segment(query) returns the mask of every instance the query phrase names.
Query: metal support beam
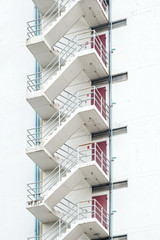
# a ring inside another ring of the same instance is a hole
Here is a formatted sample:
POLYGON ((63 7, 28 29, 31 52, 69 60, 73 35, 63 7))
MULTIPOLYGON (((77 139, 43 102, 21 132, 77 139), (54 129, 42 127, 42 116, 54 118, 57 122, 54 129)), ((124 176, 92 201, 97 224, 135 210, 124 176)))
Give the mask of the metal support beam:
MULTIPOLYGON (((113 236, 113 239, 118 240, 127 240, 127 235, 121 235, 117 236, 113 236)), ((103 238, 95 239, 93 240, 108 240, 109 238, 108 236, 107 238, 103 238)))
MULTIPOLYGON (((128 25, 127 24, 127 19, 125 18, 126 19, 122 19, 115 21, 112 22, 112 29, 114 29, 128 25)), ((97 31, 109 30, 109 23, 107 23, 105 24, 93 27, 91 28, 94 29, 97 31)))
MULTIPOLYGON (((92 140, 94 140, 98 138, 107 137, 109 137, 110 130, 105 130, 107 131, 95 132, 97 133, 92 133, 92 140)), ((124 126, 119 128, 115 128, 111 131, 113 131, 113 136, 121 134, 127 133, 127 126, 124 126)))
MULTIPOLYGON (((128 79, 128 72, 123 72, 125 73, 121 73, 113 75, 112 76, 112 83, 115 83, 123 81, 127 81, 128 79)), ((100 85, 109 84, 109 81, 110 77, 108 76, 104 77, 91 80, 91 84, 96 86, 100 85)))
MULTIPOLYGON (((98 185, 92 187, 92 193, 103 191, 108 191, 110 186, 110 184, 108 183, 104 184, 98 185)), ((113 189, 116 190, 114 189, 119 189, 128 187, 128 180, 122 180, 124 181, 113 182, 113 189)))

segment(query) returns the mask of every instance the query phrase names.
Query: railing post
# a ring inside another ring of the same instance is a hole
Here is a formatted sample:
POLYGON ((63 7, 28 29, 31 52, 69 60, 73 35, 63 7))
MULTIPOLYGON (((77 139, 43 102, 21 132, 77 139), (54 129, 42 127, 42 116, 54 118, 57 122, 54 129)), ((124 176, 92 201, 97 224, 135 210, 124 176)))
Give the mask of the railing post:
POLYGON ((61 219, 59 219, 59 234, 58 234, 60 238, 60 231, 61 219))
POLYGON ((93 30, 93 48, 95 48, 96 44, 96 37, 95 30, 93 30))
POLYGON ((60 171, 60 164, 59 167, 59 182, 61 180, 60 171))
POLYGON ((79 42, 79 38, 77 34, 76 48, 77 53, 78 52, 79 42))
POLYGON ((102 41, 100 44, 100 55, 102 60, 103 60, 102 51, 103 53, 102 48, 103 50, 102 45, 102 41))
POLYGON ((77 162, 79 165, 79 148, 78 146, 78 151, 77 162))
POLYGON ((77 109, 79 104, 78 94, 78 90, 77 92, 76 96, 77 94, 76 98, 77 104, 77 109))
POLYGON ((58 18, 60 16, 60 12, 61 4, 61 0, 59 0, 58 3, 58 18))
POLYGON ((103 152, 101 152, 101 169, 103 166, 103 152))
POLYGON ((101 209, 101 222, 103 225, 103 206, 101 209))
POLYGON ((59 72, 61 69, 61 65, 60 60, 61 62, 61 57, 59 55, 58 60, 58 66, 59 72))
POLYGON ((94 107, 96 104, 96 96, 95 85, 94 88, 94 107))
POLYGON ((101 95, 101 115, 103 111, 103 99, 101 95))
POLYGON ((93 206, 94 212, 94 218, 96 218, 96 210, 95 203, 95 199, 93 200, 94 204, 93 206))
POLYGON ((80 212, 79 206, 79 202, 77 206, 78 206, 78 220, 80 220, 80 214, 79 210, 80 212))
POLYGON ((96 147, 96 143, 94 143, 94 160, 96 163, 96 153, 97 155, 96 150, 97 152, 96 147))
POLYGON ((60 109, 59 111, 58 124, 60 128, 60 109))

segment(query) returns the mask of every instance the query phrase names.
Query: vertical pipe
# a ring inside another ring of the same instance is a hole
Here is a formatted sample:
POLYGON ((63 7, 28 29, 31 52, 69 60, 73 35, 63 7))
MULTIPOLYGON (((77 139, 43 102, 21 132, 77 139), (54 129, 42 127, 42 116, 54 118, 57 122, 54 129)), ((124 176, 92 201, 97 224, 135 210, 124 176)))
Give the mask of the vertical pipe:
POLYGON ((109 124, 110 132, 109 140, 110 144, 109 146, 110 150, 110 188, 109 195, 110 201, 109 214, 110 212, 109 221, 109 239, 112 240, 113 240, 113 161, 112 163, 113 155, 113 138, 112 140, 113 134, 112 117, 112 0, 109 0, 109 74, 110 78, 109 91, 110 94, 109 94, 110 118, 109 124))
MULTIPOLYGON (((35 122, 36 132, 37 130, 36 135, 37 140, 36 142, 40 141, 39 140, 39 132, 40 122, 40 118, 38 114, 36 112, 35 118, 35 122)), ((38 219, 36 217, 35 220, 35 235, 36 237, 40 235, 40 223, 38 219)), ((35 167, 35 182, 39 182, 40 180, 40 171, 38 166, 36 164, 35 167)), ((39 22, 39 12, 36 6, 35 7, 35 19, 37 20, 35 26, 35 32, 37 36, 37 25, 39 22)), ((36 59, 35 61, 35 65, 36 81, 37 84, 38 79, 39 78, 37 73, 40 72, 40 68, 39 64, 36 59)), ((39 187, 37 183, 36 188, 36 192, 38 193, 39 191, 39 187)), ((36 239, 39 240, 39 238, 36 239)), ((37 196, 38 198, 38 195, 37 196)))

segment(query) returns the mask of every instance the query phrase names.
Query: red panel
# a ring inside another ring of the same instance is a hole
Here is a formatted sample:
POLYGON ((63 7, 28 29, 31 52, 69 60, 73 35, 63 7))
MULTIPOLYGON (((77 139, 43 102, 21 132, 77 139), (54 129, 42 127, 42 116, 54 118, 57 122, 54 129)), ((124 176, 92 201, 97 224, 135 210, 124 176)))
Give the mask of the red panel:
POLYGON ((103 35, 99 35, 100 40, 101 40, 104 47, 106 48, 106 34, 101 34, 103 35))
POLYGON ((106 160, 107 150, 107 142, 105 141, 97 143, 96 144, 96 152, 95 151, 95 145, 93 142, 92 147, 92 160, 94 161, 96 157, 96 161, 98 163, 100 167, 102 167, 103 170, 106 174, 107 166, 106 160), (96 156, 94 155, 96 154, 96 156))
POLYGON ((95 46, 94 46, 93 42, 93 38, 91 38, 91 48, 94 48, 95 47, 95 49, 100 57, 101 57, 105 65, 106 65, 106 34, 101 34, 103 35, 98 35, 95 39, 95 46))
POLYGON ((107 208, 107 195, 101 195, 103 196, 98 196, 92 197, 92 200, 96 200, 97 201, 95 205, 95 207, 94 205, 92 209, 93 213, 92 216, 97 218, 103 225, 103 226, 107 228, 107 218, 106 214, 107 208), (100 206, 101 204, 102 208, 100 206))
POLYGON ((91 103, 92 105, 96 104, 95 105, 100 112, 102 112, 102 116, 106 119, 106 87, 101 87, 103 88, 98 88, 95 92, 95 104, 94 101, 94 90, 92 90, 93 93, 91 95, 92 101, 91 99, 91 103))
POLYGON ((100 45, 99 38, 102 43, 103 47, 102 46, 103 51, 101 53, 100 49, 97 49, 98 54, 100 55, 105 65, 106 65, 106 34, 101 35, 97 36, 99 37, 97 40, 97 41, 100 45))
POLYGON ((106 0, 99 0, 102 5, 103 9, 106 10, 106 3, 105 5, 106 0))

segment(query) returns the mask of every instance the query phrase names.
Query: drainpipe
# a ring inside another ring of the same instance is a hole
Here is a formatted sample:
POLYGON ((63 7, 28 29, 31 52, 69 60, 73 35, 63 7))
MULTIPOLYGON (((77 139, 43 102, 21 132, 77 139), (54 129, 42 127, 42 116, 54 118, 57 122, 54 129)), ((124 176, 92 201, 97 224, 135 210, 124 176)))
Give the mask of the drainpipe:
MULTIPOLYGON (((38 219, 36 217, 35 220, 35 235, 36 237, 40 235, 40 223, 38 219)), ((40 180, 40 170, 38 166, 36 164, 35 167, 35 182, 39 182, 40 180)), ((38 10, 36 6, 35 7, 35 19, 37 20, 36 22, 35 31, 39 30, 38 29, 38 28, 37 24, 39 23, 39 17, 40 15, 38 10)), ((36 59, 35 62, 35 70, 37 80, 39 76, 38 72, 40 72, 40 66, 36 59)), ((35 117, 35 125, 36 129, 39 127, 40 127, 40 118, 38 114, 36 112, 35 117)), ((39 136, 39 132, 38 134, 39 129, 38 131, 36 130, 36 138, 40 137, 39 136)), ((36 192, 40 191, 39 190, 39 186, 37 184, 36 188, 36 192)), ((39 240, 39 238, 36 239, 39 240)))
POLYGON ((113 106, 112 97, 112 55, 113 51, 112 46, 112 0, 109 0, 109 21, 109 74, 110 78, 109 91, 110 92, 109 97, 110 115, 109 128, 110 126, 110 134, 109 139, 110 145, 110 183, 109 200, 110 198, 109 211, 110 214, 109 219, 109 239, 112 240, 113 240, 113 134, 112 117, 112 110, 113 106))

